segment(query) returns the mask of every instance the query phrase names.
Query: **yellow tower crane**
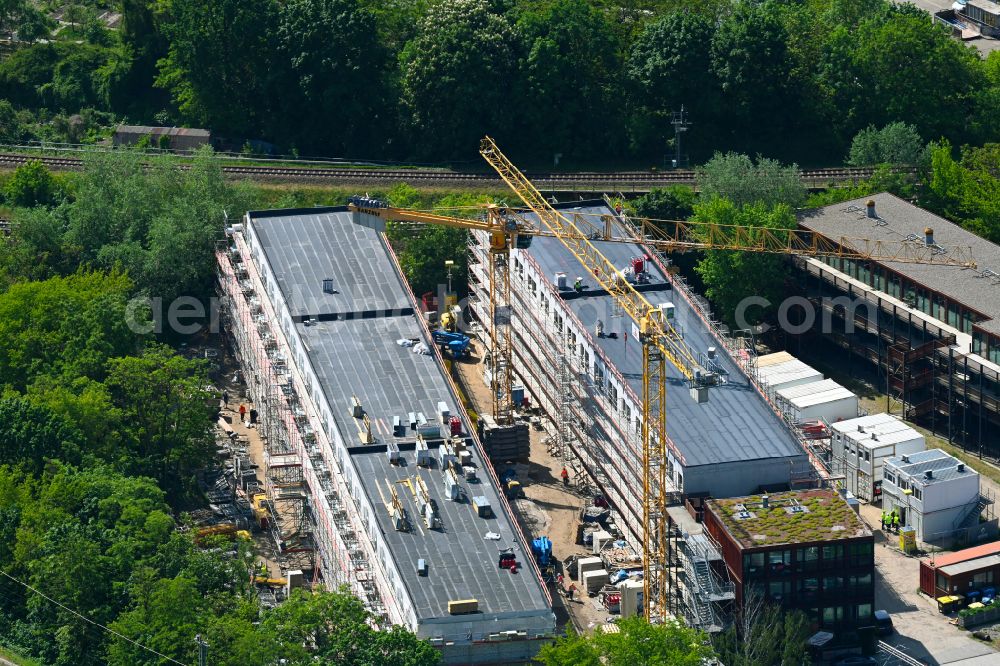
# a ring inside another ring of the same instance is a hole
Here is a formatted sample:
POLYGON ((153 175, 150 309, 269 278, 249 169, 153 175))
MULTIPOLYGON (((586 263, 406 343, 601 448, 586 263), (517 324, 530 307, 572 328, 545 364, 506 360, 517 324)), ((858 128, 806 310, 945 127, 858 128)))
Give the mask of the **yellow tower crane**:
POLYGON ((643 465, 643 552, 645 616, 651 621, 662 620, 668 607, 666 437, 666 364, 669 360, 688 381, 698 381, 702 370, 691 351, 660 309, 649 302, 594 245, 594 241, 636 243, 667 252, 717 249, 818 257, 830 257, 975 267, 971 248, 941 248, 918 243, 881 241, 847 236, 832 240, 801 229, 766 229, 758 227, 694 222, 671 222, 668 229, 644 219, 635 235, 618 236, 608 216, 598 228, 577 215, 568 216, 554 208, 488 136, 481 141, 480 153, 537 219, 536 225, 514 210, 488 205, 484 220, 470 220, 389 207, 380 202, 355 198, 349 206, 359 223, 380 228, 376 220, 392 220, 439 224, 490 233, 490 283, 493 353, 502 359, 504 376, 499 386, 494 372, 494 414, 510 413, 511 355, 509 278, 506 270, 511 248, 527 248, 533 236, 558 238, 626 314, 638 323, 643 351, 641 438, 643 465), (505 330, 497 332, 499 322, 505 330))

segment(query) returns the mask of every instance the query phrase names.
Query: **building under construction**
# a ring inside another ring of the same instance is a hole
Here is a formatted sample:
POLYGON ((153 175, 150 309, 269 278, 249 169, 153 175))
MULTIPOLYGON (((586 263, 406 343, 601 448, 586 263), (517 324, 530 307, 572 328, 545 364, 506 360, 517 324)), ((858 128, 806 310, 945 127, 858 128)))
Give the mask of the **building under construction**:
POLYGON ((801 213, 799 226, 830 239, 866 237, 881 242, 928 249, 941 259, 949 257, 949 249, 968 249, 979 266, 928 265, 831 257, 795 259, 803 295, 815 304, 815 316, 804 324, 795 343, 801 355, 818 354, 843 368, 845 375, 868 373, 877 388, 887 394, 886 410, 918 423, 970 451, 996 458, 1000 452, 1000 247, 940 217, 886 192, 867 199, 859 199, 801 213))
POLYGON ((217 253, 225 317, 250 395, 261 414, 267 494, 282 547, 314 551, 314 577, 329 588, 348 585, 384 625, 404 625, 439 648, 446 663, 507 663, 530 659, 555 630, 551 599, 474 430, 383 234, 355 225, 344 207, 252 212, 230 229, 228 243, 217 253))
MULTIPOLYGON (((529 248, 510 251, 510 325, 513 336, 513 367, 531 399, 552 418, 551 446, 561 454, 579 482, 592 482, 615 510, 615 524, 637 553, 641 553, 643 492, 641 429, 643 360, 638 324, 623 312, 558 238, 536 237, 529 248)), ((668 258, 649 252, 644 245, 595 240, 609 224, 615 237, 638 237, 634 225, 605 201, 554 206, 582 230, 594 229, 593 245, 654 305, 658 305, 698 358, 704 374, 693 387, 675 366, 667 365, 667 468, 669 488, 677 497, 746 495, 762 490, 809 486, 815 481, 804 445, 753 380, 755 353, 747 338, 728 336, 708 315, 707 304, 688 290, 681 278, 670 271, 668 258)), ((720 559, 708 537, 681 528, 689 538, 681 544, 702 554, 680 559, 687 569, 684 613, 694 625, 709 629, 721 624, 711 602, 732 600, 724 584, 693 570, 692 564, 720 559)), ((488 333, 490 325, 488 235, 472 233, 470 269, 470 309, 488 333)))

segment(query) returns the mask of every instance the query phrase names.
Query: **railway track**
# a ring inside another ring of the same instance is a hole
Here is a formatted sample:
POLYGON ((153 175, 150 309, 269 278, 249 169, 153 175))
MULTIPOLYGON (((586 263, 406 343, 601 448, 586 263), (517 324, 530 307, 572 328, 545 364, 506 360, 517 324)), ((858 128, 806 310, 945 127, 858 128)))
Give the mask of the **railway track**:
MULTIPOLYGON (((228 175, 253 179, 316 182, 339 182, 351 184, 402 182, 438 182, 442 184, 483 184, 496 185, 502 183, 495 175, 485 172, 462 172, 432 169, 313 168, 258 166, 222 166, 223 172, 228 175)), ((678 184, 694 184, 697 172, 691 170, 651 171, 548 173, 528 173, 529 177, 545 189, 555 189, 571 186, 575 190, 583 187, 624 188, 678 184)), ((874 169, 869 167, 845 168, 802 169, 801 176, 803 181, 811 184, 861 180, 872 177, 874 169)), ((19 165, 31 160, 39 160, 52 170, 79 170, 84 160, 75 158, 0 153, 0 168, 19 165)), ((185 164, 179 164, 180 169, 191 168, 185 164)))

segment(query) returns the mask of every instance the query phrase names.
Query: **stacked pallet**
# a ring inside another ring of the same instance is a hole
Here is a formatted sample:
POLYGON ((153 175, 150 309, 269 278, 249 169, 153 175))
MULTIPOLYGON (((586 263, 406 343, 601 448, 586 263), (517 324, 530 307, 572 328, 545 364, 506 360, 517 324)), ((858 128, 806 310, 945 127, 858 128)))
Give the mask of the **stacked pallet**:
POLYGON ((527 460, 530 452, 530 440, 528 424, 519 422, 509 426, 499 426, 490 415, 481 415, 479 422, 479 436, 488 457, 495 462, 502 462, 522 460, 527 460))

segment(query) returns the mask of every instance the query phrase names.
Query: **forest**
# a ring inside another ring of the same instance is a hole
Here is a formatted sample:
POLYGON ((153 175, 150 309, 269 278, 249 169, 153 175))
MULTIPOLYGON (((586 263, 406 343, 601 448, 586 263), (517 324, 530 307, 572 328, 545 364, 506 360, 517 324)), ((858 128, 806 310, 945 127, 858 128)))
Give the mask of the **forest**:
POLYGON ((536 167, 664 166, 675 155, 673 113, 684 109, 689 124, 681 147, 682 163, 701 164, 717 150, 758 154, 800 164, 841 164, 858 132, 903 121, 915 128, 923 143, 945 139, 953 145, 982 145, 1000 137, 1000 54, 984 60, 976 50, 952 39, 920 9, 883 0, 711 0, 693 5, 672 0, 169 0, 80 0, 57 20, 29 0, 6 0, 0 10, 0 29, 18 36, 17 46, 0 64, 0 141, 95 141, 115 122, 204 127, 228 147, 266 145, 278 153, 479 165, 475 152, 478 139, 488 132, 517 162, 536 167), (121 18, 110 28, 108 11, 121 18))

